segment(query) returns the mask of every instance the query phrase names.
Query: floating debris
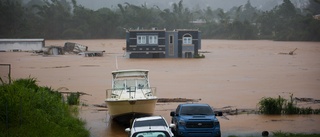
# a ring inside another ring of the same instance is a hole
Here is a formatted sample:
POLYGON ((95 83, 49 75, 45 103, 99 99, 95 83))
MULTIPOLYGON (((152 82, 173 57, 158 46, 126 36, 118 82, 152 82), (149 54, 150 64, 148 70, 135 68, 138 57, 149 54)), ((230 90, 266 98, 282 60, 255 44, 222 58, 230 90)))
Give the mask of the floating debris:
POLYGON ((87 93, 81 92, 68 92, 64 91, 66 92, 60 92, 58 93, 67 94, 78 93, 80 95, 87 95, 92 96, 92 95, 87 93))
POLYGON ((88 47, 77 43, 70 42, 66 42, 63 48, 65 52, 73 53, 77 53, 75 54, 82 52, 88 51, 88 47))
POLYGON ((200 99, 194 99, 180 98, 160 98, 159 97, 158 102, 198 102, 202 100, 200 99))
POLYGON ((77 54, 80 55, 87 57, 102 57, 104 52, 106 51, 84 51, 86 52, 81 52, 77 54))
POLYGON ((295 55, 295 53, 294 53, 297 49, 298 48, 294 49, 295 50, 288 52, 290 53, 282 52, 281 52, 277 54, 288 55, 295 55))

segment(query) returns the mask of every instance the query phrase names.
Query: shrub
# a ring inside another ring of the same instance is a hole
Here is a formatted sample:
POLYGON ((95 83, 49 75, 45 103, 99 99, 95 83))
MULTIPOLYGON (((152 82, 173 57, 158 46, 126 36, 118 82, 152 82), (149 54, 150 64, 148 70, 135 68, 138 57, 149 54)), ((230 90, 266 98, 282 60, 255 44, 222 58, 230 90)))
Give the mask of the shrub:
POLYGON ((80 96, 79 92, 75 92, 77 93, 70 93, 69 97, 68 95, 67 97, 67 101, 69 105, 79 105, 79 100, 80 96))
POLYGON ((264 114, 281 114, 283 109, 284 104, 286 100, 280 96, 277 98, 272 98, 270 97, 266 98, 262 98, 259 103, 260 107, 259 106, 259 111, 264 114))
POLYGON ((300 109, 297 107, 296 108, 296 104, 294 102, 293 98, 293 94, 291 94, 290 97, 290 101, 285 104, 284 113, 285 114, 299 114, 300 109))
POLYGON ((313 110, 311 107, 301 108, 297 107, 296 104, 293 99, 293 94, 291 94, 290 97, 290 101, 288 101, 280 96, 277 98, 270 98, 272 97, 265 98, 265 97, 260 100, 258 104, 260 113, 265 114, 319 114, 320 110, 318 109, 313 110))
POLYGON ((84 128, 85 123, 78 118, 73 116, 68 105, 62 101, 62 95, 48 87, 41 87, 36 84, 36 80, 32 78, 27 79, 20 79, 12 82, 12 84, 8 84, 0 85, 0 136, 23 136, 27 137, 40 136, 45 136, 78 137, 85 137, 89 136, 89 131, 84 128))

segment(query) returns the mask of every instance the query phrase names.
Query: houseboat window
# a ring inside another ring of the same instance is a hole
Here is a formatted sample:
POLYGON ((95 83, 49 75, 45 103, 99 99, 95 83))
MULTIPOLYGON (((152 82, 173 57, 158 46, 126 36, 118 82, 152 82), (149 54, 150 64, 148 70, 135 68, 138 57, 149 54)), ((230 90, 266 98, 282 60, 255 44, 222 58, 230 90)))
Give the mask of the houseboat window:
POLYGON ((146 36, 137 36, 137 44, 146 44, 146 36))
POLYGON ((192 44, 192 36, 189 34, 187 34, 183 36, 183 44, 192 44))
POLYGON ((149 36, 149 44, 158 44, 158 36, 149 36))

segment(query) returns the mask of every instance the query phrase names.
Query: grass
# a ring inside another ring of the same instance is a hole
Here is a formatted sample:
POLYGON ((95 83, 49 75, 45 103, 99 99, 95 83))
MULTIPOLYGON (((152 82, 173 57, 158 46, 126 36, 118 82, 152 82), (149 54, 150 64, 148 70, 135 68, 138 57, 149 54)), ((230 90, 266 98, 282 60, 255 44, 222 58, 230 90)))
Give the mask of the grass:
POLYGON ((259 105, 259 109, 260 113, 265 114, 279 114, 277 115, 284 114, 320 114, 320 110, 318 109, 312 109, 311 107, 307 107, 305 108, 301 107, 301 108, 296 106, 296 102, 293 99, 293 94, 291 94, 290 99, 291 100, 287 100, 283 98, 280 96, 277 97, 279 98, 273 98, 269 97, 265 98, 265 97, 261 99, 258 105, 259 105))
POLYGON ((67 101, 69 105, 79 105, 80 99, 79 101, 80 96, 80 93, 78 92, 74 93, 69 93, 71 94, 67 96, 67 101))
POLYGON ((280 96, 277 98, 272 98, 270 97, 266 98, 262 98, 259 103, 260 107, 259 106, 259 111, 263 114, 281 114, 284 106, 284 104, 286 100, 280 96))
POLYGON ((75 108, 71 107, 65 102, 63 100, 62 95, 58 92, 50 88, 46 87, 41 87, 36 84, 36 79, 32 78, 26 79, 19 79, 14 81, 10 84, 3 83, 0 86, 0 137, 5 136, 18 136, 33 137, 40 136, 57 137, 55 136, 64 137, 87 137, 91 134, 89 132, 85 127, 85 122, 78 118, 73 115, 77 110, 75 108))

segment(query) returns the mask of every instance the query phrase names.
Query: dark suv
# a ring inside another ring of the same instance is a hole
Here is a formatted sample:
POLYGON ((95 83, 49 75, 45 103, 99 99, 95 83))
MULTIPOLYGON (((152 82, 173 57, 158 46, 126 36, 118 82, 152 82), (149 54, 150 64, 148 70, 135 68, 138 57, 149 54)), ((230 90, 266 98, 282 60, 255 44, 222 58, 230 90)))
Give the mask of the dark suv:
MULTIPOLYGON (((219 137, 221 136, 220 125, 215 113, 211 107, 207 104, 199 104, 195 103, 197 104, 182 104, 178 105, 176 111, 173 111, 169 114, 172 118, 171 122, 176 125, 172 130, 175 135, 175 136, 194 137, 219 137)), ((220 116, 223 114, 221 112, 217 114, 220 116)))

